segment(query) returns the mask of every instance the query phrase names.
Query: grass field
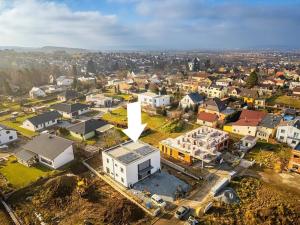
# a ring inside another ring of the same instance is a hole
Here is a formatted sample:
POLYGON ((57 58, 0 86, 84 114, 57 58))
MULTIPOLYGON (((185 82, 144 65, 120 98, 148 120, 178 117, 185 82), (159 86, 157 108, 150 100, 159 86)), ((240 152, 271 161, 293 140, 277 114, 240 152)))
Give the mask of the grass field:
POLYGON ((0 172, 8 181, 14 188, 21 188, 27 186, 41 177, 49 176, 51 174, 56 172, 47 168, 40 165, 39 165, 32 167, 27 167, 17 162, 15 157, 10 157, 8 161, 3 165, 0 166, 0 172))
POLYGON ((255 163, 261 164, 263 167, 273 169, 279 165, 280 164, 284 167, 288 162, 290 158, 291 154, 291 149, 288 147, 286 147, 281 144, 274 144, 263 142, 258 142, 257 144, 246 156, 247 159, 254 160, 257 162, 255 163))
POLYGON ((300 110, 300 99, 290 96, 283 95, 281 96, 275 97, 275 96, 269 99, 268 102, 270 104, 280 104, 295 108, 299 108, 300 110))
POLYGON ((36 135, 38 133, 20 127, 22 124, 26 119, 31 117, 35 115, 35 114, 31 113, 33 114, 27 114, 22 116, 18 116, 15 121, 10 120, 7 115, 0 118, 0 124, 1 124, 16 130, 22 134, 24 136, 28 137, 32 137, 36 135))
MULTIPOLYGON (((150 144, 157 146, 160 141, 170 137, 176 137, 187 131, 188 131, 197 127, 197 125, 182 123, 182 121, 169 121, 166 117, 158 115, 159 116, 150 116, 146 113, 142 113, 142 122, 147 123, 147 127, 151 130, 146 132, 142 135, 141 140, 150 144)), ((118 108, 110 113, 103 114, 103 119, 114 124, 119 124, 127 126, 127 113, 126 109, 122 108, 118 108)))

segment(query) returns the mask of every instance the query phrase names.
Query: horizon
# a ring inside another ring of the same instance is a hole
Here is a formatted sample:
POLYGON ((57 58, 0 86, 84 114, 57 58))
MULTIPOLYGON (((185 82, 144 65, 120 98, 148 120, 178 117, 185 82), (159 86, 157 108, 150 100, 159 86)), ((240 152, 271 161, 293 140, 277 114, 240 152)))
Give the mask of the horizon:
POLYGON ((223 0, 219 1, 211 0, 202 1, 192 0, 183 1, 179 0, 105 0, 101 1, 91 0, 78 1, 64 0, 0 0, 0 22, 2 26, 0 33, 0 42, 2 46, 30 46, 25 48, 38 48, 46 46, 54 46, 69 48, 79 48, 94 51, 180 51, 215 50, 246 50, 281 49, 298 50, 300 46, 299 42, 300 32, 298 21, 300 20, 299 1, 268 0, 264 1, 259 0, 233 1, 223 0))

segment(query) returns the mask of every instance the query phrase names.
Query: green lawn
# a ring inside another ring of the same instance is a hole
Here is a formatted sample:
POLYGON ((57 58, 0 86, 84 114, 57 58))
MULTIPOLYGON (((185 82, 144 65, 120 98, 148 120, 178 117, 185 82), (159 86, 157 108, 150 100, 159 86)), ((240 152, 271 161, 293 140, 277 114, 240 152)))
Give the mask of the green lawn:
POLYGON ((22 134, 24 136, 28 137, 32 137, 36 135, 37 135, 37 133, 20 127, 22 124, 26 119, 36 115, 33 113, 31 114, 27 114, 22 116, 18 116, 15 121, 11 120, 10 119, 10 118, 5 117, 5 119, 4 121, 2 117, 2 122, 0 119, 0 124, 1 124, 16 130, 22 134))
POLYGON ((281 104, 295 108, 300 108, 300 99, 290 96, 283 95, 281 96, 275 97, 275 96, 270 98, 268 101, 270 104, 281 104))
POLYGON ((8 161, 4 165, 0 165, 0 172, 3 176, 7 177, 6 178, 13 187, 18 189, 26 186, 34 182, 41 177, 49 176, 50 175, 56 172, 54 171, 49 169, 40 165, 39 165, 32 167, 27 167, 17 162, 15 157, 10 157, 8 161))
MULTIPOLYGON (((147 124, 147 126, 150 130, 146 132, 142 135, 141 140, 150 144, 157 146, 160 141, 170 137, 176 137, 192 129, 194 129, 199 126, 190 124, 183 123, 179 121, 170 121, 165 117, 160 115, 154 116, 150 116, 146 113, 142 113, 142 122, 147 124)), ((126 109, 122 108, 118 108, 110 113, 103 114, 103 119, 111 123, 115 124, 119 124, 127 126, 127 113, 126 109)))

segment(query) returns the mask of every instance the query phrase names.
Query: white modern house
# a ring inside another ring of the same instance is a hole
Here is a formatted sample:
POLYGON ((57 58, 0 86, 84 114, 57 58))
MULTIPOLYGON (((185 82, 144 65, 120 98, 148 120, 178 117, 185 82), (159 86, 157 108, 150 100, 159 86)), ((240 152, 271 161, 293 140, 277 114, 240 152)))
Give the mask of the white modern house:
POLYGON ((32 131, 39 131, 55 125, 57 124, 58 120, 61 116, 57 111, 51 111, 44 113, 27 119, 24 121, 21 127, 32 131))
POLYGON ((18 139, 17 134, 17 132, 16 131, 1 125, 0 126, 0 146, 3 145, 8 144, 12 142, 17 140, 18 139))
POLYGON ((69 77, 63 76, 61 76, 57 78, 56 81, 57 85, 60 86, 68 86, 72 85, 73 81, 73 79, 69 77))
POLYGON ((99 94, 91 94, 86 96, 86 102, 88 102, 92 103, 97 107, 111 107, 113 103, 113 99, 112 97, 108 97, 98 93, 99 94))
POLYGON ((30 98, 34 98, 45 97, 46 95, 46 94, 41 88, 37 87, 33 87, 29 92, 29 94, 30 98))
POLYGON ((139 181, 160 170, 160 151, 157 149, 147 144, 139 142, 128 142, 103 151, 102 152, 103 168, 104 172, 115 180, 120 183, 126 187, 130 187, 139 181))
POLYGON ((52 108, 56 110, 65 118, 76 118, 76 117, 86 113, 90 111, 90 107, 87 105, 79 103, 59 103, 52 106, 52 108))
POLYGON ((280 123, 277 129, 276 138, 279 142, 286 143, 291 147, 294 148, 299 144, 300 140, 300 118, 298 117, 291 121, 284 121, 280 123))
POLYGON ((27 166, 30 166, 38 162, 44 165, 53 169, 56 169, 74 160, 73 146, 73 142, 69 140, 53 135, 48 134, 41 134, 33 139, 25 145, 23 146, 21 150, 16 153, 15 155, 19 163, 21 163, 27 166))
POLYGON ((170 96, 168 95, 160 95, 150 92, 144 92, 146 93, 139 94, 138 97, 138 102, 140 102, 142 106, 150 106, 154 108, 159 107, 167 106, 170 105, 170 96))

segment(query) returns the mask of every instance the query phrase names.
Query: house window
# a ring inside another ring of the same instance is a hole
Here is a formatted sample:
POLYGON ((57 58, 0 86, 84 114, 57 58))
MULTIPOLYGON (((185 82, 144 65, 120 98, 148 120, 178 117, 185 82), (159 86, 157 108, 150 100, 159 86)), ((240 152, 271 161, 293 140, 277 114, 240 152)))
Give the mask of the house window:
POLYGON ((9 136, 9 140, 12 140, 13 138, 13 136, 9 136))
POLYGON ((109 163, 109 159, 106 159, 107 163, 109 163))
POLYGON ((106 172, 109 173, 110 173, 110 170, 107 166, 106 168, 106 172))
POLYGON ((300 133, 294 133, 294 138, 298 138, 299 134, 300 133))
POLYGON ((124 170, 121 166, 120 170, 123 174, 124 172, 124 170))
POLYGON ((121 182, 124 183, 124 178, 121 178, 121 182))
POLYGON ((285 130, 281 130, 280 133, 285 133, 285 130))
POLYGON ((40 157, 40 161, 46 164, 51 165, 52 165, 52 161, 49 160, 42 157, 40 157))

